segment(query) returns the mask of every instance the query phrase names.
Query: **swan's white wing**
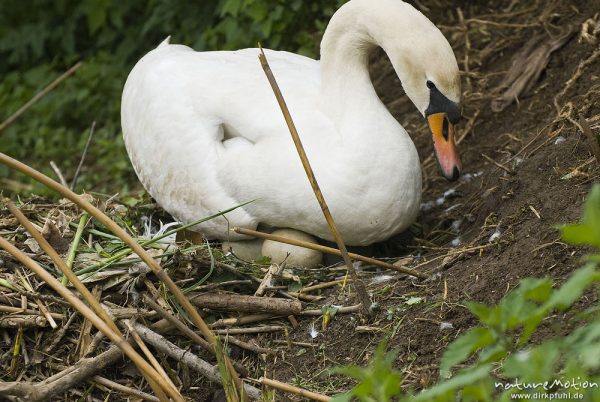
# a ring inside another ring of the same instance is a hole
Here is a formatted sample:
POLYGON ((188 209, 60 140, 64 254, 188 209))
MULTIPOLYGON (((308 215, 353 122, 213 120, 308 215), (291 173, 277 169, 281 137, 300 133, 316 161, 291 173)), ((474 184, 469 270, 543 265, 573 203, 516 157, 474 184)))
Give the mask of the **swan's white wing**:
MULTIPOLYGON (((148 191, 167 210, 183 221, 190 221, 256 198, 280 197, 293 199, 299 191, 310 195, 308 185, 293 150, 291 141, 280 110, 258 60, 259 49, 248 49, 232 52, 195 52, 181 45, 163 45, 147 54, 135 67, 128 78, 123 94, 122 107, 122 122, 126 145, 135 169, 148 191), (301 180, 302 189, 296 189, 297 180, 301 180), (273 166, 279 166, 279 171, 273 173, 273 166), (277 181, 288 178, 284 184, 277 181)), ((319 69, 317 61, 286 52, 267 51, 267 57, 299 128, 309 135, 320 132, 313 127, 325 124, 315 113, 319 84, 319 69)), ((255 226, 258 222, 256 209, 275 215, 282 211, 272 211, 273 204, 257 202, 228 216, 233 225, 255 226)), ((201 227, 210 236, 223 237, 223 220, 216 220, 201 227)))

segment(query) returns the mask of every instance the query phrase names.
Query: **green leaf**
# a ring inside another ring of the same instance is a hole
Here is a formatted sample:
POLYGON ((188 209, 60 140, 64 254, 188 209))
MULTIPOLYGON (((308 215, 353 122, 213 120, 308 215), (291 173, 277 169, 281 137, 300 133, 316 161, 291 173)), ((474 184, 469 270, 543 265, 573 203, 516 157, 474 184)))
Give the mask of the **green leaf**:
POLYGON ((595 232, 592 226, 587 224, 574 224, 572 225, 566 225, 559 228, 561 232, 561 236, 563 240, 570 244, 575 245, 591 245, 600 248, 600 240, 596 236, 595 232))
MULTIPOLYGON (((441 382, 431 388, 426 390, 412 398, 412 402, 430 402, 441 396, 454 396, 459 389, 465 386, 477 384, 478 382, 487 378, 493 366, 487 364, 472 368, 472 367, 463 370, 458 373, 452 379, 441 382)), ((447 400, 453 401, 457 399, 453 397, 453 398, 447 400)))
POLYGON ((583 223, 591 226, 597 241, 600 242, 600 184, 595 184, 592 188, 585 202, 583 216, 583 223))
POLYGON ((484 323, 488 323, 492 313, 494 309, 485 305, 481 303, 473 302, 467 302, 466 305, 470 312, 477 316, 480 321, 484 323))
POLYGON ((503 365, 503 372, 505 376, 517 379, 521 382, 538 382, 547 380, 553 376, 555 372, 555 366, 559 356, 560 352, 558 343, 554 341, 547 341, 541 345, 512 354, 503 365))
POLYGON ((447 379, 450 375, 450 369, 455 365, 462 362, 472 355, 476 351, 481 348, 491 344, 494 340, 494 336, 489 328, 476 327, 469 330, 464 334, 449 345, 442 358, 440 365, 440 376, 447 379))
POLYGON ((379 345, 369 366, 362 368, 354 365, 350 366, 334 368, 331 372, 345 375, 354 378, 360 382, 347 394, 339 395, 341 401, 347 401, 351 397, 355 397, 362 401, 387 402, 400 395, 401 391, 402 378, 401 373, 394 369, 392 365, 397 356, 397 352, 391 352, 385 353, 385 342, 379 343, 379 345))
POLYGON ((220 14, 221 18, 229 14, 230 15, 234 17, 236 17, 238 14, 242 5, 242 4, 241 0, 226 0, 221 8, 220 14))
POLYGON ((577 245, 587 244, 600 248, 600 184, 595 184, 590 191, 584 205, 583 215, 581 224, 569 225, 561 227, 562 238, 569 243, 577 245))
POLYGON ((579 299, 587 287, 592 283, 600 279, 600 274, 596 269, 596 264, 592 263, 588 263, 583 267, 575 271, 575 272, 559 289, 555 291, 545 305, 546 308, 557 308, 563 310, 569 307, 578 299, 579 299))
POLYGON ((467 402, 471 401, 480 402, 487 402, 493 400, 493 391, 492 384, 491 380, 487 379, 483 379, 473 384, 471 384, 464 386, 461 396, 461 402, 467 402))
POLYGON ((85 2, 85 7, 87 10, 87 20, 89 32, 94 35, 102 25, 103 26, 107 20, 108 1, 104 0, 89 0, 85 2))
POLYGON ((490 347, 483 349, 479 355, 479 362, 484 363, 496 362, 499 361, 506 356, 508 352, 505 342, 499 342, 494 345, 490 347))
POLYGON ((352 396, 353 396, 351 392, 347 392, 345 393, 339 394, 335 396, 331 399, 331 402, 349 402, 352 400, 352 396))
POLYGON ((410 305, 418 304, 424 301, 424 297, 413 297, 415 296, 411 297, 407 300, 406 299, 405 304, 410 305))

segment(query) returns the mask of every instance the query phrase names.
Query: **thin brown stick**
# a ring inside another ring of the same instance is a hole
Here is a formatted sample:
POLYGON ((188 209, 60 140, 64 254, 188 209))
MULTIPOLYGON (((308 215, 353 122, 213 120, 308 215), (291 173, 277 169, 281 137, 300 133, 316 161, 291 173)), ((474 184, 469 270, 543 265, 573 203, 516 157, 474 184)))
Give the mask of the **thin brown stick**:
MULTIPOLYGON (((160 335, 139 323, 135 323, 131 322, 131 324, 144 341, 153 346, 159 351, 171 357, 177 361, 181 361, 187 365, 192 369, 200 373, 208 379, 218 384, 222 384, 222 379, 219 373, 219 369, 207 362, 201 359, 189 351, 180 348, 160 335)), ((259 399, 261 394, 260 390, 247 384, 243 384, 244 389, 243 393, 253 399, 259 399)), ((126 323, 128 320, 121 320, 120 323, 126 323)))
POLYGON ((352 279, 353 279, 358 298, 362 305, 362 311, 365 316, 371 316, 371 302, 364 283, 359 279, 353 266, 344 242, 339 232, 319 186, 303 146, 288 108, 282 94, 267 60, 264 52, 261 47, 261 52, 259 55, 259 60, 276 97, 283 114, 293 140, 310 183, 321 208, 331 232, 337 244, 352 279))
POLYGON ((148 401, 154 402, 158 402, 160 400, 154 396, 130 387, 125 386, 100 376, 96 375, 89 381, 98 384, 122 393, 128 395, 148 401))
MULTIPOLYGON (((19 307, 8 306, 0 305, 0 313, 26 314, 33 315, 40 315, 42 312, 31 309, 23 309, 19 307)), ((64 315, 59 313, 54 313, 50 312, 49 315, 53 318, 61 321, 64 317, 64 315)))
POLYGON ((211 324, 211 328, 223 327, 244 325, 252 323, 281 318, 281 315, 265 314, 254 314, 252 315, 243 316, 239 317, 229 318, 220 319, 211 324))
MULTIPOLYGON (((43 236, 16 206, 9 200, 4 200, 9 210, 19 222, 32 236, 38 243, 43 250, 49 255, 53 262, 70 281, 84 298, 91 308, 118 336, 122 337, 121 333, 110 317, 100 305, 96 298, 91 293, 60 257, 56 251, 43 236)), ((141 370, 140 370, 147 379, 155 392, 158 394, 164 394, 162 399, 166 399, 166 397, 161 389, 162 385, 156 383, 141 370)), ((174 385, 171 384, 173 389, 176 389, 174 385)))
POLYGON ((133 347, 107 324, 103 321, 88 307, 49 273, 33 260, 2 237, 0 237, 0 247, 7 251, 24 265, 32 271, 61 296, 66 300, 85 317, 90 320, 97 329, 101 331, 123 351, 136 365, 145 374, 164 389, 174 400, 183 402, 184 400, 176 389, 172 389, 152 367, 137 353, 133 347))
POLYGON ((270 298, 242 295, 222 293, 201 293, 199 294, 190 294, 189 297, 193 304, 205 308, 224 311, 249 312, 258 312, 284 315, 301 313, 302 305, 298 300, 291 300, 279 298, 270 298))
POLYGON ((146 304, 147 304, 163 318, 169 322, 173 326, 179 330, 182 334, 186 336, 204 349, 208 351, 212 351, 211 345, 205 340, 195 333, 176 317, 163 308, 147 294, 144 293, 143 297, 146 304))
POLYGON ((252 343, 241 341, 241 340, 230 335, 221 336, 221 341, 225 343, 226 342, 237 346, 243 349, 251 351, 258 354, 262 354, 273 355, 277 354, 277 350, 262 347, 252 343))
POLYGON ((220 335, 237 334, 253 334, 260 333, 273 332, 284 331, 286 327, 275 325, 254 327, 244 328, 236 328, 218 329, 213 332, 220 335))
POLYGON ((168 383, 174 388, 177 388, 170 378, 164 370, 158 361, 152 354, 139 335, 132 326, 128 322, 127 326, 129 329, 131 335, 138 346, 155 369, 165 380, 168 383))
POLYGON ((583 116, 579 118, 579 123, 583 132, 587 138, 591 149, 595 157, 597 162, 600 162, 600 136, 594 134, 591 129, 589 124, 583 116))
POLYGON ((485 154, 481 153, 482 158, 483 157, 487 160, 492 163, 506 172, 511 175, 514 175, 515 172, 513 170, 506 166, 496 161, 492 158, 488 156, 485 154))
POLYGON ((37 242, 42 249, 51 259, 57 268, 65 275, 75 288, 79 292, 90 307, 114 332, 121 333, 114 322, 87 288, 72 271, 56 251, 20 210, 9 200, 5 198, 4 202, 11 213, 18 221, 37 242))
MULTIPOLYGON (((315 302, 321 300, 325 298, 324 296, 316 296, 303 293, 288 291, 287 294, 288 295, 292 297, 297 298, 300 300, 311 302, 315 302)), ((348 281, 351 282, 350 278, 348 281)))
POLYGON ((93 136, 95 131, 96 121, 93 121, 89 133, 88 137, 81 156, 80 160, 73 177, 70 187, 70 189, 74 191, 80 172, 84 162, 93 136))
POLYGON ((67 186, 66 180, 65 180, 64 176, 59 168, 54 161, 50 161, 50 166, 57 176, 59 180, 62 185, 67 186))
MULTIPOLYGON (((258 354, 267 354, 272 355, 276 354, 276 350, 264 348, 259 346, 242 341, 232 336, 226 336, 228 337, 221 336, 221 340, 223 343, 227 342, 238 346, 243 349, 249 350, 258 354)), ((165 333, 173 329, 173 325, 166 319, 162 319, 151 325, 151 329, 159 333, 165 333)), ((244 373, 241 369, 239 373, 244 373)), ((238 363, 233 362, 234 366, 238 363)))
MULTIPOLYGON (((212 346, 199 335, 192 330, 183 322, 163 308, 146 293, 143 296, 145 302, 159 315, 168 322, 170 327, 175 327, 181 333, 200 346, 207 351, 212 352, 212 346)), ((240 364, 232 360, 232 363, 237 371, 243 375, 247 375, 247 370, 240 364)))
POLYGON ((320 394, 285 383, 275 380, 263 377, 262 377, 257 381, 262 384, 285 392, 290 393, 304 397, 313 400, 326 402, 331 400, 332 398, 325 395, 320 394))
MULTIPOLYGON (((237 233, 275 241, 312 249, 331 254, 341 256, 341 251, 340 250, 320 245, 297 240, 265 233, 249 229, 236 227, 233 230, 237 233)), ((378 266, 403 273, 424 279, 427 279, 430 275, 410 269, 393 265, 389 263, 372 258, 353 253, 349 253, 350 257, 355 260, 363 261, 363 262, 378 266)))
POLYGON ((18 328, 33 328, 38 327, 42 328, 47 326, 48 322, 46 318, 42 316, 35 314, 37 315, 12 315, 0 316, 0 328, 9 328, 13 329, 18 328))
MULTIPOLYGON (((337 310, 336 314, 342 314, 355 313, 359 311, 360 309, 360 305, 352 305, 354 306, 341 307, 337 308, 337 310)), ((319 316, 323 315, 323 311, 319 309, 320 310, 305 310, 300 313, 301 316, 319 316)))
POLYGON ((69 367, 37 384, 24 381, 6 382, 0 382, 0 397, 17 396, 27 401, 34 402, 43 400, 47 401, 54 395, 62 393, 79 384, 86 379, 103 370, 116 362, 123 357, 119 346, 113 345, 106 351, 93 358, 85 358, 80 360, 74 365, 69 367))
POLYGON ((68 70, 52 82, 46 87, 38 93, 27 102, 0 125, 0 133, 7 127, 11 124, 22 114, 28 109, 35 103, 51 91, 67 78, 77 71, 81 66, 83 62, 78 62, 68 70))
MULTIPOLYGON (((182 291, 162 269, 158 263, 126 232, 103 213, 89 202, 47 176, 32 168, 10 157, 3 153, 0 153, 0 163, 19 171, 29 176, 38 181, 72 201, 91 215, 127 244, 129 248, 139 256, 166 286, 178 302, 188 314, 193 323, 199 328, 203 335, 211 344, 214 350, 216 341, 211 331, 197 311, 186 297, 182 291)), ((240 395, 245 395, 241 390, 241 380, 231 364, 229 358, 225 355, 225 363, 238 389, 240 395)), ((244 397, 244 402, 248 399, 244 397)))
POLYGON ((345 279, 340 279, 332 281, 320 283, 316 285, 304 287, 298 292, 309 292, 335 286, 344 283, 351 282, 351 279, 347 279, 343 278, 345 279))

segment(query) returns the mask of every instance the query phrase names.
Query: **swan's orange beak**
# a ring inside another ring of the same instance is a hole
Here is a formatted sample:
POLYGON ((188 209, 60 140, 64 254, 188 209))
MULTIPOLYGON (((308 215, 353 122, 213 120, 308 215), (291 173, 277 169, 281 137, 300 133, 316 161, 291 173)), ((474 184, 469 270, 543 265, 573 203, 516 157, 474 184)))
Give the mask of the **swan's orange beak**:
POLYGON ((443 174, 447 179, 453 181, 458 179, 462 168, 455 142, 455 134, 454 127, 450 122, 446 113, 435 113, 427 116, 427 118, 430 130, 432 134, 434 145, 436 155, 443 174))

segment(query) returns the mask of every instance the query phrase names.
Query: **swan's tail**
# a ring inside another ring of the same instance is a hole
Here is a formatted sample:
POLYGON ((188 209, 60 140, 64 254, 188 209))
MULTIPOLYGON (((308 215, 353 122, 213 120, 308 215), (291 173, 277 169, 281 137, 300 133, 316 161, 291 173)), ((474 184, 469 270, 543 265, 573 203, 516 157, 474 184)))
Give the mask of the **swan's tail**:
POLYGON ((170 35, 160 43, 157 47, 158 48, 169 45, 170 44, 170 40, 171 36, 170 35))

